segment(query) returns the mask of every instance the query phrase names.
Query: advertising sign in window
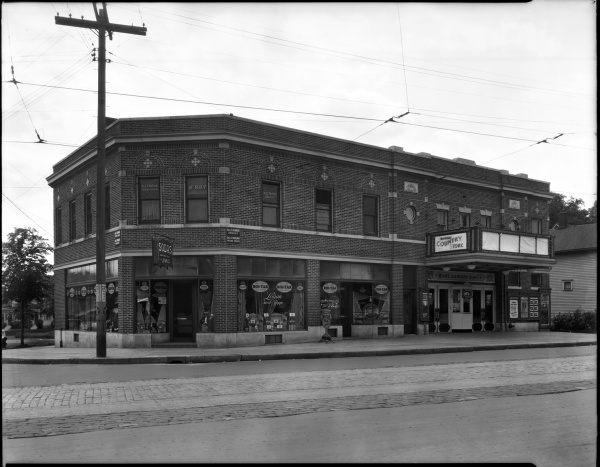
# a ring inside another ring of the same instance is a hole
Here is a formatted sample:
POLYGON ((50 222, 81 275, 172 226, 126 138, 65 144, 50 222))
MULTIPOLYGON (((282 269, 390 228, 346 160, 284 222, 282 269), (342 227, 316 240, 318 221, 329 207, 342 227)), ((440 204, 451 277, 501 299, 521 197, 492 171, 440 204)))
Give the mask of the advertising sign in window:
POLYGON ((511 297, 509 300, 510 318, 513 319, 517 319, 519 316, 519 302, 518 297, 511 297))

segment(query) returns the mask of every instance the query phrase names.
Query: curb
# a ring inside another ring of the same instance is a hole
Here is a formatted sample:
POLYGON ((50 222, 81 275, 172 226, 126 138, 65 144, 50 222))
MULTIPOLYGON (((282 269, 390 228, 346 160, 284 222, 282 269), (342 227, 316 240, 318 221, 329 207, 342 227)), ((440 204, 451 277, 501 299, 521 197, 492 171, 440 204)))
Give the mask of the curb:
POLYGON ((103 364, 125 364, 210 363, 249 361, 290 360, 328 358, 369 357, 379 356, 414 355, 469 352, 515 349, 572 347, 597 345, 596 342, 561 342, 555 343, 513 344, 478 346, 430 348, 397 349, 352 351, 337 351, 325 353, 316 352, 312 353, 302 352, 283 354, 253 354, 243 355, 239 354, 179 356, 159 356, 112 358, 87 357, 81 358, 60 358, 54 359, 2 357, 2 364, 103 364))

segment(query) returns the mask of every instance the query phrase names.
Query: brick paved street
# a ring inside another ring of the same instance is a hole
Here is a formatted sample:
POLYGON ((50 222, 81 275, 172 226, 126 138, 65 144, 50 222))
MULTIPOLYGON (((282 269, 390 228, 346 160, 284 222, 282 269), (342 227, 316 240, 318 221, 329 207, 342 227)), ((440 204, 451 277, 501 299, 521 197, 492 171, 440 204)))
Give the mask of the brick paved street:
POLYGON ((596 359, 590 355, 573 357, 455 364, 428 365, 350 370, 315 371, 295 373, 186 378, 88 384, 3 388, 2 402, 3 418, 3 436, 10 438, 47 436, 100 430, 210 421, 288 416, 323 411, 354 410, 424 404, 435 404, 468 400, 573 391, 596 388, 596 359))

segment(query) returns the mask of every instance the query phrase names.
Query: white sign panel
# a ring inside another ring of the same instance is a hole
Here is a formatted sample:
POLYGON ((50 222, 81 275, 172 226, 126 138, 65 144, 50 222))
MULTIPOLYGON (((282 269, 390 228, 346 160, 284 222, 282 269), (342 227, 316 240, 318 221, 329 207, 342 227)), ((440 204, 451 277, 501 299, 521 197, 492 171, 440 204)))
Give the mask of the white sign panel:
POLYGON ((435 237, 434 248, 434 252, 443 252, 457 250, 467 250, 467 235, 466 231, 461 233, 453 234, 449 235, 437 236, 435 237))

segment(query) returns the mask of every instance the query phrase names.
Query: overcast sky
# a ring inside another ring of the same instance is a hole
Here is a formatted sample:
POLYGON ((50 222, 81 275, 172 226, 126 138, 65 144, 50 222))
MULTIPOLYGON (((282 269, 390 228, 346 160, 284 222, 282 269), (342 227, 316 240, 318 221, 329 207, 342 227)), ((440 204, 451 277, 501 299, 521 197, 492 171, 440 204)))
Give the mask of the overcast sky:
MULTIPOLYGON (((596 4, 587 0, 534 0, 528 3, 195 3, 106 3, 110 22, 147 27, 146 37, 115 32, 107 44, 107 116, 115 118, 233 113, 233 115, 386 148, 393 145, 446 158, 464 157, 486 167, 528 174, 529 178, 550 182, 552 191, 583 199, 589 209, 597 198, 596 119, 596 4), (386 120, 410 112, 393 123, 386 120)), ((93 30, 55 25, 55 15, 95 20, 93 3, 9 2, 2 5, 2 238, 16 227, 31 226, 53 244, 52 191, 45 182, 55 164, 97 134, 97 62, 92 61, 92 52, 99 42, 93 30)))

